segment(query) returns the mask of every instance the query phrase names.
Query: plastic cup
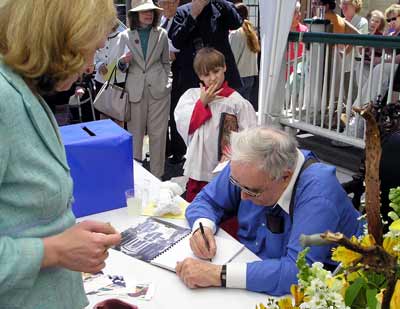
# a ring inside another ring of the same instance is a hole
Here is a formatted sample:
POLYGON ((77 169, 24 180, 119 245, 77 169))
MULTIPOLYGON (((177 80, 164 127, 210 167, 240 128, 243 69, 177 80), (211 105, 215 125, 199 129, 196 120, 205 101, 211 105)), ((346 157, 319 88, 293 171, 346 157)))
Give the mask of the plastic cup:
POLYGON ((135 186, 134 189, 132 188, 125 191, 126 202, 127 206, 128 214, 130 216, 140 216, 142 212, 142 188, 135 186))

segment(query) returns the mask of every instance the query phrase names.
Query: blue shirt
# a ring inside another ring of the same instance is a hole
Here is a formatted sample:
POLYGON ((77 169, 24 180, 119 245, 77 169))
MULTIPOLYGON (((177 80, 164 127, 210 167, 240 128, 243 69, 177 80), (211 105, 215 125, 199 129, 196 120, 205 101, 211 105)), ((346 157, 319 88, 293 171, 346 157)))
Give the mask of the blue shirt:
MULTIPOLYGON (((300 234, 310 235, 327 231, 340 232, 347 236, 358 235, 362 232, 362 223, 358 220, 359 214, 337 180, 334 167, 321 163, 314 163, 304 170, 299 177, 295 194, 293 220, 292 224, 290 215, 279 206, 269 207, 257 205, 248 200, 241 200, 240 188, 231 184, 229 180, 230 170, 229 165, 209 184, 202 190, 186 210, 186 217, 191 227, 198 218, 206 218, 218 225, 224 215, 233 215, 237 214, 239 226, 238 235, 239 241, 263 260, 247 263, 246 274, 246 288, 253 291, 264 292, 270 295, 282 295, 290 293, 290 285, 297 282, 297 272, 296 261, 298 253, 303 249, 299 242, 300 234), (267 217, 271 212, 283 218, 284 226, 284 232, 276 235, 267 228, 267 217)), ((307 256, 309 264, 316 261, 329 264, 334 264, 330 259, 331 246, 313 246, 307 256)), ((306 160, 314 156, 308 151, 303 151, 306 160)))

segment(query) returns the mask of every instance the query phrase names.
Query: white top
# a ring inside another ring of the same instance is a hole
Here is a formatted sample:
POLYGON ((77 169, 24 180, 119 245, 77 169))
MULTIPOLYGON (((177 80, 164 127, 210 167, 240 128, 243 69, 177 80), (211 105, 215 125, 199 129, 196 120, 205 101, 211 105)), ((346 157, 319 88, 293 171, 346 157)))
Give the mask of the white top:
POLYGON ((357 15, 354 15, 350 23, 362 34, 368 34, 368 23, 367 19, 361 16, 356 14, 357 15))
POLYGON ((237 116, 239 131, 257 125, 257 119, 256 114, 251 104, 238 93, 235 91, 228 97, 219 97, 209 104, 212 115, 211 119, 208 120, 191 135, 188 134, 190 122, 196 103, 200 97, 200 88, 193 88, 186 91, 180 99, 174 112, 177 129, 187 146, 186 161, 184 165, 184 175, 196 180, 210 182, 215 175, 212 172, 218 163, 218 139, 220 116, 224 112, 237 116))
POLYGON ((247 39, 245 34, 242 28, 238 29, 230 32, 229 36, 229 40, 234 57, 241 77, 245 77, 254 76, 258 75, 257 56, 257 53, 252 52, 249 48, 247 44, 247 39))
MULTIPOLYGON (((367 19, 361 16, 356 14, 357 15, 354 15, 350 23, 362 34, 368 34, 368 23, 367 19)), ((351 70, 351 52, 349 52, 346 56, 345 68, 345 72, 350 72, 351 70)), ((357 63, 355 60, 354 65, 354 70, 357 70, 357 63)), ((355 51, 355 56, 357 56, 358 52, 357 48, 355 51)))
MULTIPOLYGON (((124 51, 124 46, 121 46, 120 37, 120 33, 116 32, 112 32, 108 37, 103 48, 97 50, 95 54, 95 67, 96 71, 95 80, 101 83, 105 82, 103 75, 99 71, 100 65, 104 64, 110 68, 112 64, 116 64, 119 58, 123 55, 124 51)), ((120 83, 125 81, 125 73, 123 73, 117 69, 117 82, 120 83)))

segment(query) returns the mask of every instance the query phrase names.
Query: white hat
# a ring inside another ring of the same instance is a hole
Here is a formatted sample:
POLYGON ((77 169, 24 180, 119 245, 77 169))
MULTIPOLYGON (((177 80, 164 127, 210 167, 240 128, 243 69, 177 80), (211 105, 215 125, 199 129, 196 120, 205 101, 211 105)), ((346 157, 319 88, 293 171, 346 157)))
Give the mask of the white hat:
POLYGON ((132 8, 128 11, 131 12, 135 12, 151 10, 163 10, 163 9, 155 5, 152 0, 132 0, 131 2, 131 6, 132 8))

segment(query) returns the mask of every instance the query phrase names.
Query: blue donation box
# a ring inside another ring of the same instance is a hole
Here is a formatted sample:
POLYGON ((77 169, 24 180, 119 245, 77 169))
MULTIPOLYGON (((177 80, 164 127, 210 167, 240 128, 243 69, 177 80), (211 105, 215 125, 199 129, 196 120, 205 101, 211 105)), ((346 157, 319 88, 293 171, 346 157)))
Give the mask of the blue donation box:
POLYGON ((68 163, 71 169, 71 173, 74 183, 74 202, 72 208, 76 217, 80 217, 126 206, 125 197, 125 191, 130 188, 133 188, 133 166, 132 143, 132 135, 127 132, 110 120, 95 121, 60 127, 61 136, 65 146, 68 163))

